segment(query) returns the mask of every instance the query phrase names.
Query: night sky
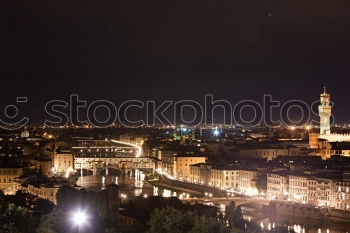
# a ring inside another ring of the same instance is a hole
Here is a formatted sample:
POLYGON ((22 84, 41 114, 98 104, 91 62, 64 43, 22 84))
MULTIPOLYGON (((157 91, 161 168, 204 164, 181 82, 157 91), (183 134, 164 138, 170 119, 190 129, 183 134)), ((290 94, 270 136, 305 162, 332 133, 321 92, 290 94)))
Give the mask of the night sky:
POLYGON ((142 99, 169 100, 188 99, 203 100, 205 94, 210 93, 216 98, 223 98, 232 102, 247 99, 261 100, 263 94, 271 93, 276 100, 302 99, 310 103, 317 100, 324 84, 328 87, 336 104, 335 113, 339 122, 350 121, 349 94, 350 62, 350 0, 308 0, 304 1, 274 0, 123 0, 95 1, 89 0, 61 0, 57 1, 39 0, 2 0, 0 4, 0 47, 1 107, 14 102, 17 96, 28 96, 30 104, 25 110, 37 117, 46 101, 55 98, 67 99, 71 93, 78 93, 83 99, 90 100, 106 98, 114 102, 130 99, 142 99))

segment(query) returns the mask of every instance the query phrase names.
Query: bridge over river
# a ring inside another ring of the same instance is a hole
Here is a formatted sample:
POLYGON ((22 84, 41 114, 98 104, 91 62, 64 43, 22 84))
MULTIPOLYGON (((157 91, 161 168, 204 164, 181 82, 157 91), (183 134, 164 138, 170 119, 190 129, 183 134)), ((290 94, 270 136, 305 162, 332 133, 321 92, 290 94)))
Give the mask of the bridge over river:
POLYGON ((142 145, 134 144, 133 143, 115 140, 81 140, 79 146, 72 148, 74 152, 74 159, 75 169, 84 169, 95 170, 103 168, 135 169, 154 169, 154 163, 151 158, 142 156, 142 145))
POLYGON ((233 201, 234 201, 236 205, 236 206, 249 204, 254 205, 258 206, 256 207, 260 207, 263 205, 269 205, 270 202, 271 201, 266 199, 260 198, 240 197, 232 197, 228 198, 194 198, 186 199, 185 201, 190 203, 192 204, 199 203, 206 204, 210 204, 214 203, 216 205, 223 205, 228 206, 232 200, 233 201))

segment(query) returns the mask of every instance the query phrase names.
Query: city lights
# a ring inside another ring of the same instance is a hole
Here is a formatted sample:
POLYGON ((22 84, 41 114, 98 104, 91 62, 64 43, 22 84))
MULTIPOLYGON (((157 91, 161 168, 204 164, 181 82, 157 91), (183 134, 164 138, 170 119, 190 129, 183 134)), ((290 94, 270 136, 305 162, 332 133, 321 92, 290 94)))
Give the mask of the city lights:
POLYGON ((88 215, 85 210, 77 209, 71 213, 71 221, 73 224, 73 225, 78 227, 81 228, 87 225, 88 225, 89 216, 88 215))
POLYGON ((311 131, 312 127, 311 125, 307 125, 306 124, 305 129, 309 131, 310 129, 311 131))
POLYGON ((0 119, 0 232, 95 233, 214 233, 242 232, 267 233, 350 233, 350 113, 348 92, 350 80, 350 0, 328 1, 58 1, 15 1, 1 3, 0 70, 1 80, 0 119))
MULTIPOLYGON (((112 142, 126 145, 134 147, 136 151, 135 157, 138 158, 142 156, 142 145, 139 145, 127 142, 120 141, 116 140, 111 140, 112 142)), ((140 143, 142 144, 144 142, 140 143)))
POLYGON ((213 131, 214 136, 219 136, 220 133, 217 127, 215 127, 215 129, 213 131))

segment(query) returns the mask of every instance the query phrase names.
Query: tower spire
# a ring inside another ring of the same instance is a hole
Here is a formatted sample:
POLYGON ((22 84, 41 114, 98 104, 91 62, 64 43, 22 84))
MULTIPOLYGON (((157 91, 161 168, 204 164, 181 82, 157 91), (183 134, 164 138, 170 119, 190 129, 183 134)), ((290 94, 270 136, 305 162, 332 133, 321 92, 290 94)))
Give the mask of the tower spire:
POLYGON ((327 94, 327 91, 325 85, 324 87, 324 91, 320 96, 319 114, 320 118, 320 134, 323 135, 327 135, 331 133, 330 128, 330 120, 332 109, 332 107, 330 103, 330 94, 327 94))

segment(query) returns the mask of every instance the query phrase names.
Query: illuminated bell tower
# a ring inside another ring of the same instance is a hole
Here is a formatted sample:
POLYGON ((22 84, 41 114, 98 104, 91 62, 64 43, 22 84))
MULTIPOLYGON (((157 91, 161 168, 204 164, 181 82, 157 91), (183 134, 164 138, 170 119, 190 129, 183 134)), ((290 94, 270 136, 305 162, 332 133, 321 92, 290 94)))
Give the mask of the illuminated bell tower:
POLYGON ((330 93, 329 95, 326 91, 326 89, 324 86, 324 91, 320 96, 320 102, 321 102, 319 106, 320 125, 320 135, 328 135, 331 133, 330 130, 330 120, 332 107, 330 103, 330 93))

